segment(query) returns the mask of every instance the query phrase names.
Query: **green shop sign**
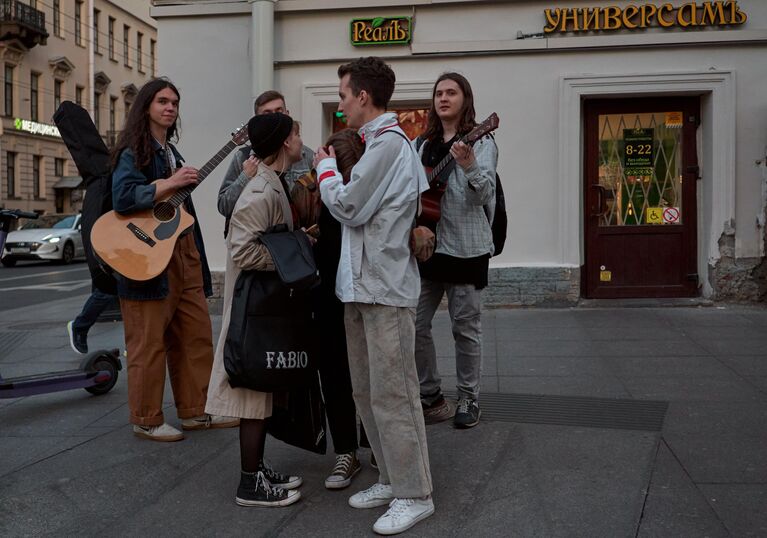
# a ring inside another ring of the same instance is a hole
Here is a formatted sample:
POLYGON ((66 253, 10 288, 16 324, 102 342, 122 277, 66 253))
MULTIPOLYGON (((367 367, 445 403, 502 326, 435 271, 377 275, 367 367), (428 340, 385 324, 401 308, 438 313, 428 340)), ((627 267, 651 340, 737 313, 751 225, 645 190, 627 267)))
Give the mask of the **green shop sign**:
POLYGON ((376 17, 374 18, 363 18, 353 19, 350 24, 350 38, 353 46, 374 45, 406 44, 410 43, 412 36, 412 28, 411 17, 376 17))

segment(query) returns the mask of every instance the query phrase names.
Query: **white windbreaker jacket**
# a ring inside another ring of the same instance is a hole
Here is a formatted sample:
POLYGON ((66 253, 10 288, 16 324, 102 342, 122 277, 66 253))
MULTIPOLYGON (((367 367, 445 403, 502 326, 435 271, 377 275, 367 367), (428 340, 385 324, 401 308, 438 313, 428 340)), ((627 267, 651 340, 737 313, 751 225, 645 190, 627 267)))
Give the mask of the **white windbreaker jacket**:
POLYGON ((420 290, 420 279, 416 261, 409 248, 409 237, 416 212, 418 195, 428 189, 427 178, 413 147, 396 131, 403 134, 395 113, 385 113, 363 126, 358 132, 366 143, 366 150, 359 162, 354 166, 349 183, 344 185, 334 159, 325 159, 318 164, 317 169, 322 200, 332 214, 343 226, 341 255, 336 283, 336 294, 342 302, 355 302, 403 307, 417 307, 420 290))

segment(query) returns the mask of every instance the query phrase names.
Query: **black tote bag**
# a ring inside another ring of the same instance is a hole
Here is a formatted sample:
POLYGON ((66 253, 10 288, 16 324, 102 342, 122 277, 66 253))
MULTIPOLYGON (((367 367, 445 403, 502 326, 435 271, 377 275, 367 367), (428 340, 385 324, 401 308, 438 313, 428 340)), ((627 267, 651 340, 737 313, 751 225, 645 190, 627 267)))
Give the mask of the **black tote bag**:
POLYGON ((241 271, 234 287, 230 321, 224 348, 224 364, 231 387, 241 387, 264 392, 273 392, 309 386, 317 374, 317 335, 312 316, 309 294, 305 292, 298 292, 285 286, 274 271, 241 271))

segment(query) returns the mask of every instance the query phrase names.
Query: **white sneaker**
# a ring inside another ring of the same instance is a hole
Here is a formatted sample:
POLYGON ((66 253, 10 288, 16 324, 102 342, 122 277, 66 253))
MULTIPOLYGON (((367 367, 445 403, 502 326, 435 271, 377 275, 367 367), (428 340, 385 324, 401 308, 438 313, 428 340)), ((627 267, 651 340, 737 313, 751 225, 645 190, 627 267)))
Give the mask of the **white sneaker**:
POLYGON ((239 425, 241 419, 230 417, 206 414, 204 414, 199 416, 187 419, 182 419, 182 430, 192 430, 211 429, 235 427, 239 425))
POLYGON ((148 426, 134 425, 133 428, 134 435, 142 438, 164 442, 172 442, 182 440, 184 437, 183 433, 175 428, 166 423, 159 426, 148 426))
POLYGON ((394 497, 391 485, 387 484, 376 483, 367 489, 357 493, 350 497, 349 502, 350 506, 357 508, 372 508, 389 504, 394 497))
POLYGON ((399 499, 395 498, 389 505, 389 510, 377 520, 373 527, 374 532, 384 535, 391 535, 400 533, 412 527, 420 521, 432 515, 435 510, 431 496, 425 499, 413 498, 399 499))

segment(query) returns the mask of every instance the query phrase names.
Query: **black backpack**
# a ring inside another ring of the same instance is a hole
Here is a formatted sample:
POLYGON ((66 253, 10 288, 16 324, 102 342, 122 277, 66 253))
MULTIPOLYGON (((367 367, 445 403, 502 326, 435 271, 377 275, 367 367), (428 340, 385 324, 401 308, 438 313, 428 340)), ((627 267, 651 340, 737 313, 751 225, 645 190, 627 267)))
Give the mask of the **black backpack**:
POLYGON ((86 194, 83 202, 81 222, 81 234, 93 285, 104 293, 116 294, 116 282, 110 269, 101 263, 91 247, 90 235, 93 225, 100 216, 112 209, 110 153, 89 115, 85 109, 69 101, 63 101, 53 118, 82 178, 86 188, 86 194))
MULTIPOLYGON (((501 181, 499 176, 496 171, 495 206, 495 210, 492 222, 490 222, 494 247, 494 251, 493 256, 496 256, 502 252, 506 242, 508 220, 505 202, 505 197, 501 181)), ((419 136, 416 140, 416 151, 419 151, 424 142, 423 138, 419 136)), ((487 208, 485 210, 487 215, 487 208)))

